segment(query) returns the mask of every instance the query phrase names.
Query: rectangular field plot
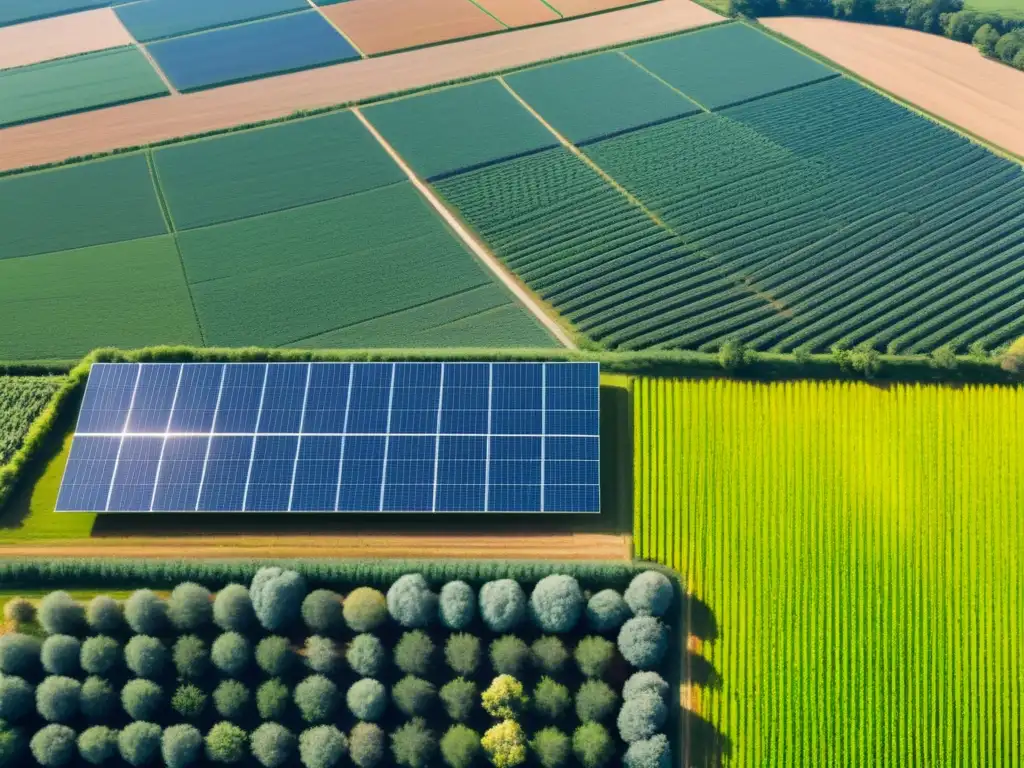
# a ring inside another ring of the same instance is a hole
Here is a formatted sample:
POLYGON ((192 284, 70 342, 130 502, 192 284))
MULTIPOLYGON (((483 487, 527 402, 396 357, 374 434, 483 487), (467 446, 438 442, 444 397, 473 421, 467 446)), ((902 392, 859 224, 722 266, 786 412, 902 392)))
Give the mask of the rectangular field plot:
POLYGON ((30 65, 65 57, 130 45, 133 39, 110 8, 101 8, 65 16, 45 19, 9 27, 0 27, 0 70, 30 65))
POLYGON ((455 512, 599 512, 599 372, 597 363, 469 363, 199 363, 97 364, 92 367, 57 504, 56 511, 455 512))
POLYGON ((110 0, 5 0, 0 5, 0 26, 4 26, 106 6, 112 5, 110 0))
POLYGON ((643 0, 549 0, 549 4, 554 8, 564 17, 573 17, 587 15, 629 6, 643 0))
POLYGON ((220 27, 242 22, 266 18, 309 8, 309 4, 303 0, 219 0, 215 3, 208 0, 140 0, 117 7, 115 12, 138 42, 147 42, 220 27))
POLYGON ((176 228, 180 230, 263 214, 355 193, 405 180, 405 176, 358 120, 349 111, 172 146, 154 151, 155 167, 176 228))
POLYGON ((835 71, 744 24, 734 23, 625 49, 627 54, 646 68, 709 109, 718 109, 768 94, 838 75, 835 71))
MULTIPOLYGON (((483 269, 444 226, 407 182, 317 204, 182 233, 179 242, 207 343, 222 345, 293 345, 349 325, 408 309, 493 282, 483 269)), ((408 326, 409 335, 420 329, 408 326)))
POLYGON ((658 319, 649 317, 645 308, 669 296, 677 297, 682 276, 692 277, 697 286, 680 297, 680 302, 727 301, 744 295, 708 260, 702 258, 671 232, 657 224, 567 150, 558 148, 446 179, 436 184, 439 192, 487 242, 494 253, 535 291, 590 338, 614 346, 643 333, 658 319))
POLYGON ((366 109, 364 114, 420 177, 428 179, 438 178, 555 146, 558 141, 494 79, 469 85, 450 88, 423 95, 402 99, 366 109))
POLYGON ((132 348, 161 343, 199 345, 201 340, 177 252, 170 236, 146 239, 0 261, 0 359, 75 359, 100 346, 132 348))
POLYGON ((160 77, 140 51, 133 47, 124 47, 0 71, 0 126, 17 124, 164 95, 169 92, 160 77))
POLYGON ((196 90, 360 58, 358 52, 328 23, 315 10, 304 12, 152 43, 146 47, 175 87, 182 91, 196 90))
POLYGON ((480 0, 478 4, 504 24, 510 27, 518 27, 543 23, 558 20, 561 16, 541 0, 480 0))
POLYGON ((1024 280, 1024 180, 1019 167, 851 82, 832 80, 734 107, 722 115, 701 115, 589 145, 585 151, 607 172, 679 233, 701 256, 728 275, 740 292, 732 301, 723 296, 701 303, 685 298, 705 285, 699 274, 678 274, 675 294, 647 304, 651 332, 611 339, 628 346, 715 349, 727 338, 740 337, 759 349, 789 351, 799 348, 826 351, 835 343, 928 352, 948 343, 961 350, 976 341, 992 350, 1024 332, 1024 280))
POLYGON ((0 179, 0 260, 157 235, 167 231, 145 159, 142 154, 133 154, 62 168, 0 179))
POLYGON ((370 55, 417 47, 499 31, 506 28, 469 0, 349 0, 322 8, 325 16, 348 36, 361 51, 370 55))
POLYGON ((627 59, 616 53, 606 53, 549 65, 506 76, 505 81, 549 123, 566 138, 576 144, 701 111, 698 106, 649 75, 627 59))

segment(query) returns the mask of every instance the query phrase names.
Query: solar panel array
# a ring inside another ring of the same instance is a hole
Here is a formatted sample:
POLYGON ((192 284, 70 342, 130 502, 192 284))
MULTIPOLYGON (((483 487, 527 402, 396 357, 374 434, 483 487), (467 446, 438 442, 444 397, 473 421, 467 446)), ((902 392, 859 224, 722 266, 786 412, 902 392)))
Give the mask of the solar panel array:
POLYGON ((599 512, 599 372, 597 363, 121 363, 92 366, 57 503, 57 511, 134 512, 599 512))

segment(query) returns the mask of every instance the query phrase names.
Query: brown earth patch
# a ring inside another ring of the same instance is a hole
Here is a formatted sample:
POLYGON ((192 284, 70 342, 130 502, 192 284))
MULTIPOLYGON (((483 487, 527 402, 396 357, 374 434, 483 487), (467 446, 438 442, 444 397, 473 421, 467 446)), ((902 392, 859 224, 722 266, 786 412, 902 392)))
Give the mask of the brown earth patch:
POLYGON ((984 58, 973 46, 938 36, 907 29, 814 18, 781 17, 761 20, 764 25, 827 57, 876 85, 996 145, 1019 155, 1024 155, 1024 72, 984 58))
POLYGON ((550 58, 697 27, 723 20, 720 16, 687 0, 663 0, 654 3, 605 14, 372 59, 368 59, 170 98, 150 100, 0 130, 0 170, 59 161, 76 156, 105 152, 238 125, 287 116, 296 110, 319 108, 525 65, 550 58))
POLYGON ((342 3, 321 8, 321 12, 344 32, 363 52, 371 55, 499 31, 505 28, 469 0, 351 0, 342 3))
POLYGON ((478 0, 478 4, 509 27, 517 27, 553 21, 561 18, 556 12, 539 0, 478 0))
POLYGON ((23 66, 50 60, 132 44, 134 40, 111 8, 102 8, 0 28, 0 69, 23 66))
POLYGON ((600 12, 632 5, 642 0, 553 0, 552 5, 565 17, 578 16, 600 12))
POLYGON ((588 534, 562 535, 484 536, 371 535, 367 536, 286 536, 248 537, 244 536, 144 537, 94 538, 87 541, 46 541, 0 545, 0 556, 63 558, 107 557, 164 559, 225 558, 310 558, 317 559, 340 558, 378 559, 383 558, 443 559, 572 560, 630 560, 629 536, 622 535, 588 534))

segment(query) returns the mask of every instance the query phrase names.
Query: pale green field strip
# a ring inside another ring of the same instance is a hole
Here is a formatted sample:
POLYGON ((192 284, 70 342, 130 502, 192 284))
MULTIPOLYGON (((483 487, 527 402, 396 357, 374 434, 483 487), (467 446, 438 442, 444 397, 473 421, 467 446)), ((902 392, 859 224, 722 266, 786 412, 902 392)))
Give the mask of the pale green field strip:
POLYGON ((535 319, 524 311, 503 287, 494 282, 468 289, 452 296, 436 299, 420 305, 349 325, 291 345, 308 348, 361 347, 391 348, 404 346, 433 347, 552 347, 551 337, 535 319))
POLYGON ((181 230, 263 214, 364 191, 404 180, 405 176, 350 112, 334 114, 157 149, 152 154, 175 228, 181 230))
POLYGON ((1013 18, 1024 19, 1024 0, 970 0, 964 5, 967 10, 975 11, 981 13, 996 13, 1013 18))
POLYGON ((0 179, 0 260, 163 234, 167 231, 143 154, 139 153, 35 173, 0 179))
POLYGON ((1024 388, 905 386, 882 389, 870 385, 802 382, 785 384, 638 379, 635 383, 635 555, 676 567, 713 613, 719 637, 702 648, 721 680, 721 688, 700 691, 701 714, 722 731, 732 745, 729 765, 796 768, 847 766, 1018 766, 1024 764, 1024 577, 1024 474, 1020 473, 1024 436, 1012 414, 1024 413, 1024 388))
POLYGON ((7 70, 0 72, 0 126, 11 125, 164 95, 168 93, 166 86, 144 55, 136 47, 123 47, 7 70))
POLYGON ((433 179, 555 146, 558 141, 541 125, 495 80, 488 80, 472 84, 448 88, 367 108, 363 113, 420 178, 433 179))
POLYGON ((578 144, 702 111, 699 106, 649 75, 618 53, 605 53, 527 70, 504 77, 508 85, 562 135, 574 144, 578 144))
POLYGON ((642 66, 709 109, 716 109, 837 75, 835 71, 744 24, 730 24, 628 48, 624 52, 642 66))
POLYGON ((155 344, 201 344, 181 265, 171 237, 165 236, 0 261, 0 360, 74 359, 101 345, 132 348, 155 344))

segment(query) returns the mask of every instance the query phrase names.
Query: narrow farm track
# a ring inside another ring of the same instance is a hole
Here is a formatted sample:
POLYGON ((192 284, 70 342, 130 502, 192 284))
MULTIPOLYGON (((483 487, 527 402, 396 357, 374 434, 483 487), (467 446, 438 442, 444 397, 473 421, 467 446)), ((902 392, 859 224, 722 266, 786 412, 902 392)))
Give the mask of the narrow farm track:
POLYGON ((631 543, 628 535, 567 534, 561 535, 487 536, 464 535, 442 536, 404 535, 328 536, 250 536, 140 537, 93 538, 87 541, 44 541, 0 546, 0 558, 22 557, 70 558, 81 557, 117 557, 167 559, 222 558, 356 558, 367 559, 390 558, 427 558, 529 560, 630 560, 631 543))
POLYGON ((723 20, 719 16, 687 0, 665 0, 651 4, 545 26, 507 32, 497 35, 348 63, 195 93, 119 106, 0 130, 0 171, 59 161, 72 157, 110 151, 248 123, 284 117, 296 111, 359 101, 395 92, 493 72, 643 38, 677 32, 723 20))

